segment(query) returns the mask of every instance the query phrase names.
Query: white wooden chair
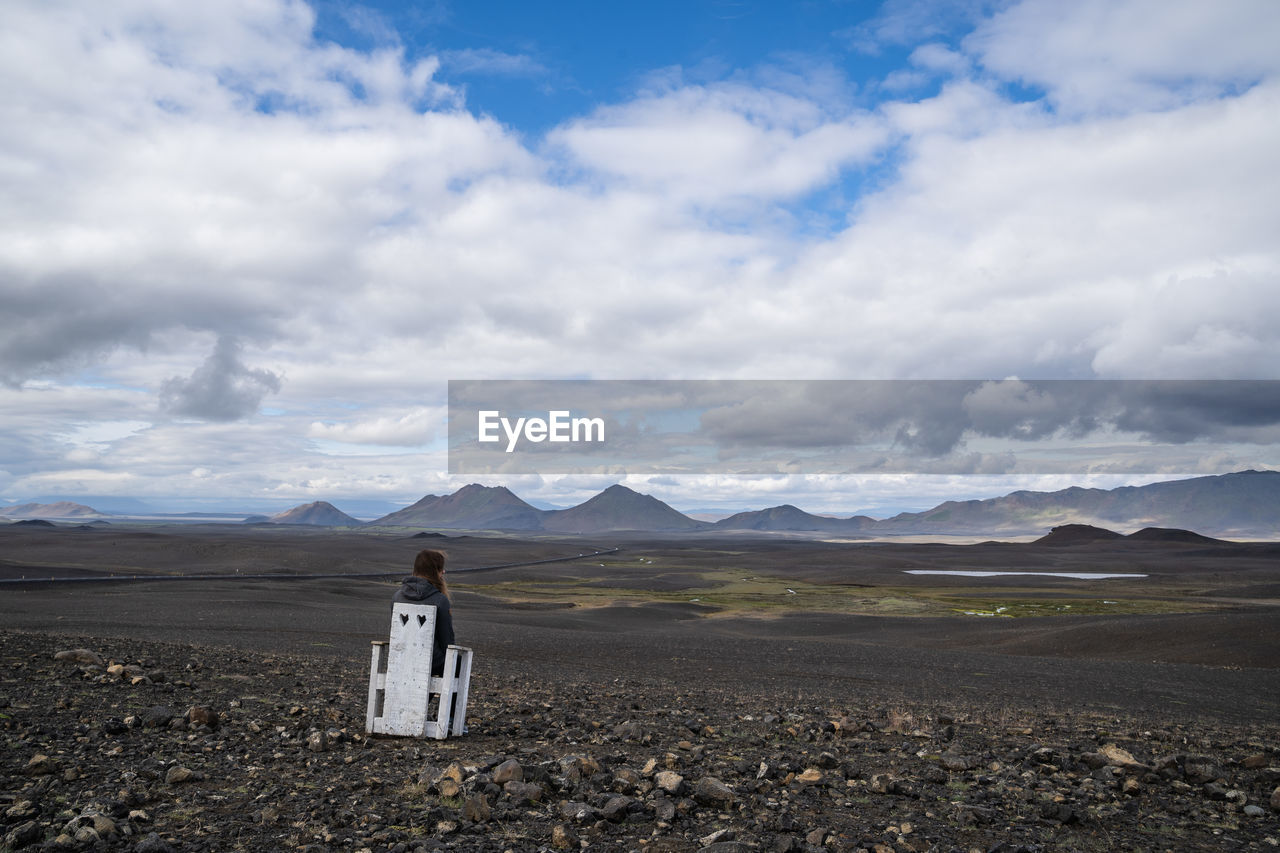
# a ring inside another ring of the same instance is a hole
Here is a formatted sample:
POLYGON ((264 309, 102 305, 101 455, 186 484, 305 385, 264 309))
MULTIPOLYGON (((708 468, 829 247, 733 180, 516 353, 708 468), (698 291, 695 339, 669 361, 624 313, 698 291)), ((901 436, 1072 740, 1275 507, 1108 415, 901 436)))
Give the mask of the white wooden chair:
POLYGON ((472 649, 455 645, 447 646, 443 676, 431 676, 436 610, 434 606, 397 603, 393 609, 389 641, 373 641, 366 726, 367 733, 443 739, 450 735, 461 735, 464 730, 472 656, 472 649), (435 719, 431 718, 430 708, 433 695, 439 698, 435 719))

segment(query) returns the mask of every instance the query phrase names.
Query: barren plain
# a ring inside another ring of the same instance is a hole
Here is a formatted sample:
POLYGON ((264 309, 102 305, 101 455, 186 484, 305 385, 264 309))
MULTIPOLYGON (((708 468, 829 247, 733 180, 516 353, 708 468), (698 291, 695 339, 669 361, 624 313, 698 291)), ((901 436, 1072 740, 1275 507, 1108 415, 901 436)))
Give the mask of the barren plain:
POLYGON ((1274 849, 1280 834, 1280 545, 1112 541, 1064 545, 853 543, 757 536, 435 537, 388 530, 194 525, 39 528, 0 527, 0 730, 5 740, 0 808, 6 842, 13 848, 162 850, 301 849, 932 850, 1274 849), (442 743, 367 738, 362 734, 369 641, 384 637, 396 580, 422 546, 448 551, 458 639, 476 650, 469 735, 442 743), (102 663, 54 661, 56 652, 84 648, 102 663), (1009 571, 1009 576, 921 575, 910 571, 1009 571), (1048 574, 1118 573, 1140 577, 1079 579, 1048 574))

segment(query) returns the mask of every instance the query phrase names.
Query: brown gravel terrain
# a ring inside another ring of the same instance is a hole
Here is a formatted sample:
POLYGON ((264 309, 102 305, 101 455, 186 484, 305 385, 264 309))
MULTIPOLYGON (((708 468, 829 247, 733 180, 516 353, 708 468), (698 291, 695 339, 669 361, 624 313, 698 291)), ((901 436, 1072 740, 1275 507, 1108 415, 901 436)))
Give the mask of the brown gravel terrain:
MULTIPOLYGON (((1189 612, 996 620, 809 612, 740 612, 673 598, 584 606, 572 599, 504 599, 480 575, 556 577, 574 591, 601 579, 599 560, 454 576, 458 638, 476 651, 468 735, 440 742, 364 736, 369 640, 385 636, 392 581, 342 577, 10 585, 0 591, 0 843, 21 850, 592 850, 831 851, 1271 850, 1280 843, 1280 695, 1275 608, 1260 598, 1189 612)), ((294 573, 330 573, 401 566, 426 540, 273 532, 215 533, 92 532, 92 549, 49 533, 0 538, 0 560, 27 573, 88 572, 114 548, 110 571, 162 572, 176 548, 192 573, 277 564, 294 573)), ((1177 573, 1189 596, 1213 599, 1218 590, 1276 583, 1274 562, 1253 553, 1234 570, 1219 559, 1185 557, 1177 573)), ((585 544, 453 538, 445 544, 457 568, 583 552, 585 544)), ((835 571, 836 552, 815 543, 795 545, 802 557, 786 565, 775 542, 740 559, 797 578, 835 571)), ((657 587, 727 558, 681 544, 647 543, 646 559, 679 563, 657 587)), ((853 580, 862 584, 902 583, 896 568, 877 568, 853 580)), ((875 561, 919 564, 918 551, 876 552, 875 561)), ((960 549, 946 559, 981 563, 983 554, 960 549)))

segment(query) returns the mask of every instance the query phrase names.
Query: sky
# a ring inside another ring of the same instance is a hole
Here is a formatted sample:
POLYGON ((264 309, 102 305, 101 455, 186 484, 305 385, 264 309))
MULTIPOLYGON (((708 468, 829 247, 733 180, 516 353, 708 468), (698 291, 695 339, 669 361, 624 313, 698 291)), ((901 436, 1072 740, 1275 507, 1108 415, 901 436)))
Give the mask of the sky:
MULTIPOLYGON (((1280 40, 1280 5, 1268 0, 1024 0, 558 3, 228 0, 218 3, 8 1, 0 7, 0 503, 52 496, 134 496, 165 510, 282 508, 318 499, 369 512, 464 486, 446 473, 447 382, 501 379, 1280 379, 1280 40)), ((1104 470, 1063 476, 953 475, 686 477, 522 475, 487 479, 534 501, 570 505, 617 480, 682 508, 757 508, 789 501, 818 512, 928 506, 950 497, 996 496, 1012 489, 1123 484, 1135 478, 1104 470)), ((1279 465, 1273 433, 1234 453, 1180 453, 1151 479, 1279 465)))

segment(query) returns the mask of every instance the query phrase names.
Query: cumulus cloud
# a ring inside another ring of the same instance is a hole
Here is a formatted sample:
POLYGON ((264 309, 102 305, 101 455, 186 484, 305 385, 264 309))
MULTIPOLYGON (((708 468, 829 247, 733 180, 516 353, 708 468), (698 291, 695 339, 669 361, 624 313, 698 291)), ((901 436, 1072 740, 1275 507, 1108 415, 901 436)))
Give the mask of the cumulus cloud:
POLYGON ((246 367, 241 360, 242 346, 234 338, 220 337, 213 352, 188 378, 174 377, 165 381, 160 388, 161 409, 168 415, 214 421, 234 421, 254 414, 267 394, 280 391, 281 381, 278 375, 266 369, 246 367))
POLYGON ((1137 109, 1163 109, 1189 101, 1243 90, 1280 71, 1280 57, 1275 48, 1276 33, 1280 30, 1280 6, 1268 0, 1226 0, 1214 3, 1170 3, 1163 0, 1080 0, 1068 4, 1051 0, 1024 0, 996 13, 965 40, 965 45, 992 72, 1044 89, 1052 103, 1067 112, 1122 112, 1137 109))
POLYGON ((820 103, 785 91, 736 83, 687 85, 642 97, 624 105, 608 107, 553 132, 550 141, 563 147, 577 164, 639 188, 706 204, 746 198, 768 200, 792 198, 830 180, 843 168, 868 161, 888 140, 882 121, 870 113, 829 115, 820 103))

